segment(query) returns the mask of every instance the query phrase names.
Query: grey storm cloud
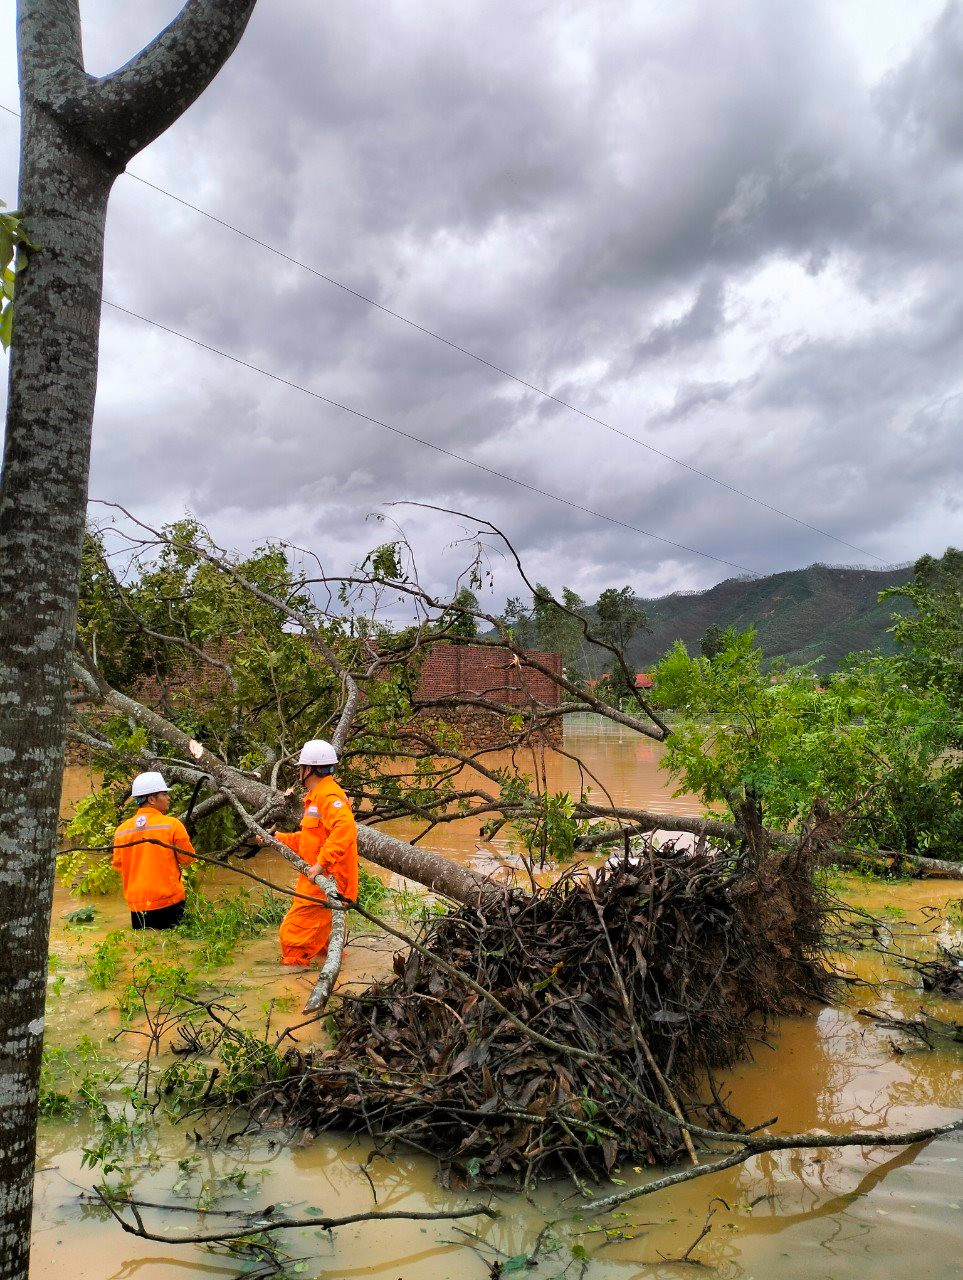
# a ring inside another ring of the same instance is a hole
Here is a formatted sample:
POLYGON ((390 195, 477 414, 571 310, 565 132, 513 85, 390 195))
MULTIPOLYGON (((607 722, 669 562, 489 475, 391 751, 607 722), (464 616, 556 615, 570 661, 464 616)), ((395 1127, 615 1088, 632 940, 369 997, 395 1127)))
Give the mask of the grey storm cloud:
MULTIPOLYGON (((91 489, 158 521, 191 509, 227 544, 286 535, 344 569, 387 534, 370 515, 403 498, 479 513, 507 531, 535 578, 593 597, 603 586, 631 583, 640 593, 702 587, 743 567, 764 572, 815 561, 871 560, 646 450, 644 442, 890 562, 960 541, 961 279, 963 6, 880 4, 872 29, 894 22, 893 53, 868 70, 846 0, 800 5, 793 0, 562 5, 471 0, 444 10, 423 0, 388 6, 262 0, 242 45, 217 81, 181 122, 131 165, 132 171, 282 251, 284 259, 126 176, 117 181, 109 217, 105 296, 130 310, 239 358, 249 369, 106 307, 91 489), (452 342, 584 411, 584 417, 451 347, 452 342), (317 276, 318 271, 449 340, 439 341, 317 276), (339 402, 397 429, 395 433, 315 397, 339 402), (568 501, 557 502, 491 473, 500 472, 568 501)), ((84 3, 88 64, 101 72, 124 60, 178 11, 176 0, 84 3)), ((458 556, 459 521, 415 508, 390 508, 416 541, 427 583, 442 588, 458 556)), ((0 119, 0 158, 14 165, 16 121, 0 119)), ((17 103, 10 56, 0 63, 0 102, 17 103)))
POLYGON ((707 280, 702 282, 692 306, 681 316, 676 319, 658 324, 626 354, 622 368, 614 364, 609 373, 617 376, 620 372, 635 373, 645 362, 678 352, 711 340, 719 333, 724 323, 724 288, 718 280, 707 280))

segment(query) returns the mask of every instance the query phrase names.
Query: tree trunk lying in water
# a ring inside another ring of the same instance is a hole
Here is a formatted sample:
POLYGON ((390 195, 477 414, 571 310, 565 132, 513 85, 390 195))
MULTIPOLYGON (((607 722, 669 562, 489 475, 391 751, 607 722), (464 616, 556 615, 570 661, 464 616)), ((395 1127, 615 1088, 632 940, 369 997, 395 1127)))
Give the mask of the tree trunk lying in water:
MULTIPOLYGON (((586 852, 621 841, 626 837, 642 836, 658 830, 679 831, 702 837, 731 841, 742 840, 744 834, 740 826, 715 819, 649 811, 623 807, 605 809, 590 805, 583 805, 584 816, 612 816, 629 825, 618 827, 601 827, 578 840, 576 846, 579 851, 586 852)), ((925 878, 963 879, 963 863, 884 850, 853 850, 834 843, 828 848, 826 856, 829 860, 859 867, 869 864, 885 871, 925 878)), ((798 843, 799 837, 767 827, 763 833, 766 843, 774 848, 788 849, 798 843)))
MULTIPOLYGON (((301 814, 298 800, 253 774, 236 769, 202 746, 153 709, 110 686, 93 666, 79 661, 74 663, 74 677, 92 699, 144 726, 153 737, 167 743, 187 765, 166 765, 174 776, 193 781, 205 774, 220 792, 198 810, 224 803, 228 792, 265 825, 281 822, 286 830, 298 826, 301 814)), ((494 890, 490 879, 445 857, 407 843, 363 823, 359 825, 359 853, 377 865, 461 903, 471 905, 494 890)), ((702 838, 740 841, 745 834, 738 826, 712 819, 618 807, 602 808, 584 802, 578 806, 578 817, 617 820, 621 826, 589 834, 581 841, 584 851, 625 837, 660 830, 688 831, 702 838)), ((934 859, 903 857, 902 864, 914 873, 963 879, 963 866, 934 859)), ((763 830, 763 839, 773 848, 791 849, 799 838, 777 831, 763 830)), ((866 861, 842 850, 832 852, 841 861, 866 861)), ((76 735, 97 748, 108 745, 82 735, 76 735)), ((146 752, 142 764, 153 768, 154 757, 146 752)))

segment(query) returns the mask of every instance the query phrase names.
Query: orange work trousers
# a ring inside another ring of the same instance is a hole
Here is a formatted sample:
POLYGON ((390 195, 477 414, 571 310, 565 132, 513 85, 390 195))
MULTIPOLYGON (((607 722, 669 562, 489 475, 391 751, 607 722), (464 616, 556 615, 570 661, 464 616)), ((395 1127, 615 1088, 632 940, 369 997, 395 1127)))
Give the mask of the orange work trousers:
POLYGON ((282 951, 282 964, 300 966, 310 965, 317 956, 326 954, 331 930, 331 911, 326 907, 304 899, 295 899, 280 925, 280 940, 282 951))

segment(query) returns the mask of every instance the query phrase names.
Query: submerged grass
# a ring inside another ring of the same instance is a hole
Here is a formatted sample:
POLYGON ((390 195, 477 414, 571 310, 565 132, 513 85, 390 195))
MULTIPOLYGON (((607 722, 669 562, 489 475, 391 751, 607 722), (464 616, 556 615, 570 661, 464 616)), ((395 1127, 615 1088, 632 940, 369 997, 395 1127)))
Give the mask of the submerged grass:
POLYGON ((127 936, 123 931, 115 930, 107 934, 88 957, 83 961, 90 984, 98 990, 107 990, 116 979, 126 955, 127 945, 127 936))
POLYGON ((193 958, 196 964, 206 968, 220 967, 231 959, 238 944, 260 936, 266 929, 278 927, 288 907, 287 899, 265 890, 257 895, 243 888, 235 894, 208 898, 189 883, 183 920, 176 932, 183 937, 200 941, 201 945, 195 950, 193 958))

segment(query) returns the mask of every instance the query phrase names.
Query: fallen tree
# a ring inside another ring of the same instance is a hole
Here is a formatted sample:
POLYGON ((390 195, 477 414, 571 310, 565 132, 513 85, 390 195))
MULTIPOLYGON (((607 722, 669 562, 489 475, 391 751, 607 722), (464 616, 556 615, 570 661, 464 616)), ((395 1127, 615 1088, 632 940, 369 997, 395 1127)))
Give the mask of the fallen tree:
MULTIPOLYGON (((577 851, 588 853, 606 846, 649 835, 655 831, 684 832, 702 839, 712 839, 738 844, 744 837, 743 829, 735 824, 716 819, 645 810, 622 806, 603 807, 582 803, 578 808, 579 815, 602 820, 594 830, 576 840, 577 851), (612 826, 603 821, 607 818, 616 818, 624 825, 612 826)), ((861 868, 869 867, 882 873, 898 876, 963 880, 963 863, 892 851, 852 848, 837 840, 827 844, 827 857, 840 864, 861 868)), ((764 827, 763 834, 765 846, 774 849, 790 849, 798 842, 799 836, 764 827)))
MULTIPOLYGON (((838 840, 846 816, 814 809, 814 821, 793 836, 761 826, 753 804, 734 796, 730 806, 741 822, 651 812, 617 804, 580 761, 582 788, 577 797, 552 796, 544 779, 542 730, 562 711, 584 708, 651 736, 665 737, 669 729, 639 693, 636 715, 610 705, 524 648, 504 621, 463 598, 435 599, 401 563, 404 542, 380 549, 360 573, 333 578, 317 567, 293 576, 290 550, 274 549, 243 562, 226 554, 195 524, 157 531, 123 512, 127 542, 138 556, 160 555, 162 591, 143 591, 153 569, 138 559, 139 586, 126 586, 97 554, 95 600, 109 600, 108 609, 86 609, 77 648, 74 737, 104 759, 129 770, 160 766, 185 783, 208 782, 211 794, 197 807, 198 818, 230 806, 241 832, 297 825, 300 801, 284 783, 292 742, 325 730, 341 753, 343 777, 359 809, 359 852, 373 863, 457 903, 474 906, 495 891, 485 876, 379 829, 380 824, 401 816, 420 819, 423 838, 441 824, 466 816, 479 819, 490 833, 510 822, 520 833, 531 862, 556 856, 560 829, 571 853, 660 831, 683 831, 759 858, 820 834, 810 859, 856 860, 838 840), (416 701, 410 675, 429 648, 462 642, 469 625, 490 627, 485 644, 501 648, 518 667, 530 666, 559 690, 560 705, 499 706, 484 689, 445 701, 486 707, 502 725, 503 740, 478 748, 464 742, 438 717, 445 708, 416 701), (258 689, 272 690, 274 743, 264 743, 260 768, 242 768, 230 761, 232 753, 251 755, 252 735, 241 731, 246 717, 261 733, 267 704, 241 687, 260 655, 252 640, 272 658, 258 689), (121 672, 124 646, 133 630, 152 661, 161 695, 149 697, 150 685, 120 689, 103 674, 104 655, 121 672), (378 628, 377 613, 389 591, 409 602, 419 621, 401 635, 378 628), (534 775, 526 780, 490 760, 493 746, 531 757, 534 775), (143 731, 121 742, 109 730, 112 715, 143 731), (181 702, 169 692, 188 658, 192 674, 181 702), (407 772, 383 768, 382 760, 401 751, 409 756, 407 772), (282 648, 295 677, 287 686, 273 659, 282 648), (316 603, 322 590, 333 603, 336 585, 338 603, 355 611, 346 615, 316 603), (202 742, 190 729, 198 722, 197 687, 204 689, 202 742), (307 691, 308 700, 292 713, 290 701, 307 691), (241 638, 225 643, 224 627, 236 630, 241 638), (192 595, 200 599, 199 615, 189 612, 192 595), (216 677, 206 685, 196 677, 206 671, 216 677), (370 595, 370 612, 359 608, 370 595)), ((963 867, 933 859, 903 858, 899 869, 963 877, 963 867)), ((592 636, 584 619, 553 600, 550 606, 583 630, 585 640, 607 650, 628 680, 622 653, 592 636)), ((515 552, 499 532, 483 521, 481 529, 515 552)), ((482 551, 476 537, 471 572, 477 575, 482 551)), ((300 861, 280 845, 277 851, 297 866, 300 861)), ((320 986, 330 991, 337 969, 320 986)))
MULTIPOLYGON (((268 1073, 248 1094, 255 1119, 305 1130, 349 1129, 427 1152, 440 1160, 445 1181, 506 1181, 522 1186, 559 1174, 596 1182, 623 1160, 668 1163, 687 1152, 697 1162, 686 1124, 737 1125, 711 1083, 711 1072, 744 1057, 775 1016, 801 1012, 826 995, 830 979, 822 954, 827 903, 814 882, 806 852, 788 851, 754 864, 750 859, 649 846, 640 860, 604 868, 594 877, 574 874, 530 895, 500 887, 476 906, 464 906, 430 922, 395 961, 395 977, 342 1000, 334 1011, 335 1047, 306 1053, 292 1050, 278 1079, 268 1073)), ((218 1106, 216 1086, 205 1101, 218 1106)))
MULTIPOLYGON (((306 1130, 349 1129, 429 1153, 440 1160, 447 1183, 507 1181, 519 1187, 562 1173, 582 1187, 610 1176, 620 1161, 664 1164, 686 1158, 691 1166, 650 1183, 652 1190, 748 1159, 755 1153, 818 1143, 819 1135, 758 1136, 729 1111, 712 1074, 750 1052, 772 1020, 826 998, 832 979, 822 957, 831 907, 812 872, 821 861, 841 859, 837 841, 848 815, 816 807, 793 835, 766 828, 744 795, 730 806, 740 823, 652 812, 617 803, 581 763, 578 795, 550 795, 538 732, 564 709, 587 709, 660 738, 667 731, 660 721, 609 707, 564 676, 559 707, 500 708, 485 691, 464 700, 500 716, 504 737, 479 750, 445 726, 442 705, 418 706, 411 679, 426 648, 462 642, 450 626, 451 601, 434 600, 410 580, 390 579, 426 616, 404 636, 379 632, 369 616, 335 617, 315 608, 304 592, 333 586, 324 573, 271 585, 198 538, 170 537, 140 528, 145 538, 189 558, 278 619, 329 678, 307 689, 306 712, 288 710, 298 687, 273 690, 274 739, 257 750, 236 746, 248 710, 230 649, 215 649, 187 625, 163 633, 154 617, 141 619, 150 632, 209 666, 226 705, 220 717, 197 717, 194 689, 187 714, 168 665, 159 699, 108 679, 90 644, 77 646, 77 737, 102 756, 139 768, 157 764, 185 783, 209 779, 204 814, 230 808, 242 833, 295 824, 301 805, 286 784, 294 744, 321 731, 336 742, 359 814, 361 856, 458 904, 413 938, 354 904, 331 901, 336 910, 358 910, 401 943, 393 978, 327 1005, 338 971, 334 947, 308 1006, 338 1028, 333 1047, 263 1054, 261 1074, 249 1072, 240 1093, 230 1071, 211 1068, 212 1040, 197 1039, 197 1106, 233 1126, 240 1096, 252 1121, 306 1130), (564 853, 627 841, 631 855, 594 876, 574 870, 548 889, 509 889, 377 827, 398 817, 418 818, 425 834, 458 817, 477 819, 490 833, 509 823, 519 834, 529 872, 564 853), (687 831, 696 841, 656 849, 646 833, 687 831), (513 770, 491 759, 493 745, 512 753, 513 770), (533 762, 532 777, 518 778, 522 755, 533 762), (117 717, 137 732, 117 734, 117 717)), ((523 665, 529 656, 498 619, 464 606, 496 632, 489 642, 523 665)), ((383 570, 340 581, 345 591, 386 588, 383 570)), ((886 1144, 922 1140, 946 1128, 883 1137, 886 1144)), ((603 1196, 590 1206, 602 1212, 618 1202, 603 1196)), ((275 630, 266 647, 286 642, 275 630)))

